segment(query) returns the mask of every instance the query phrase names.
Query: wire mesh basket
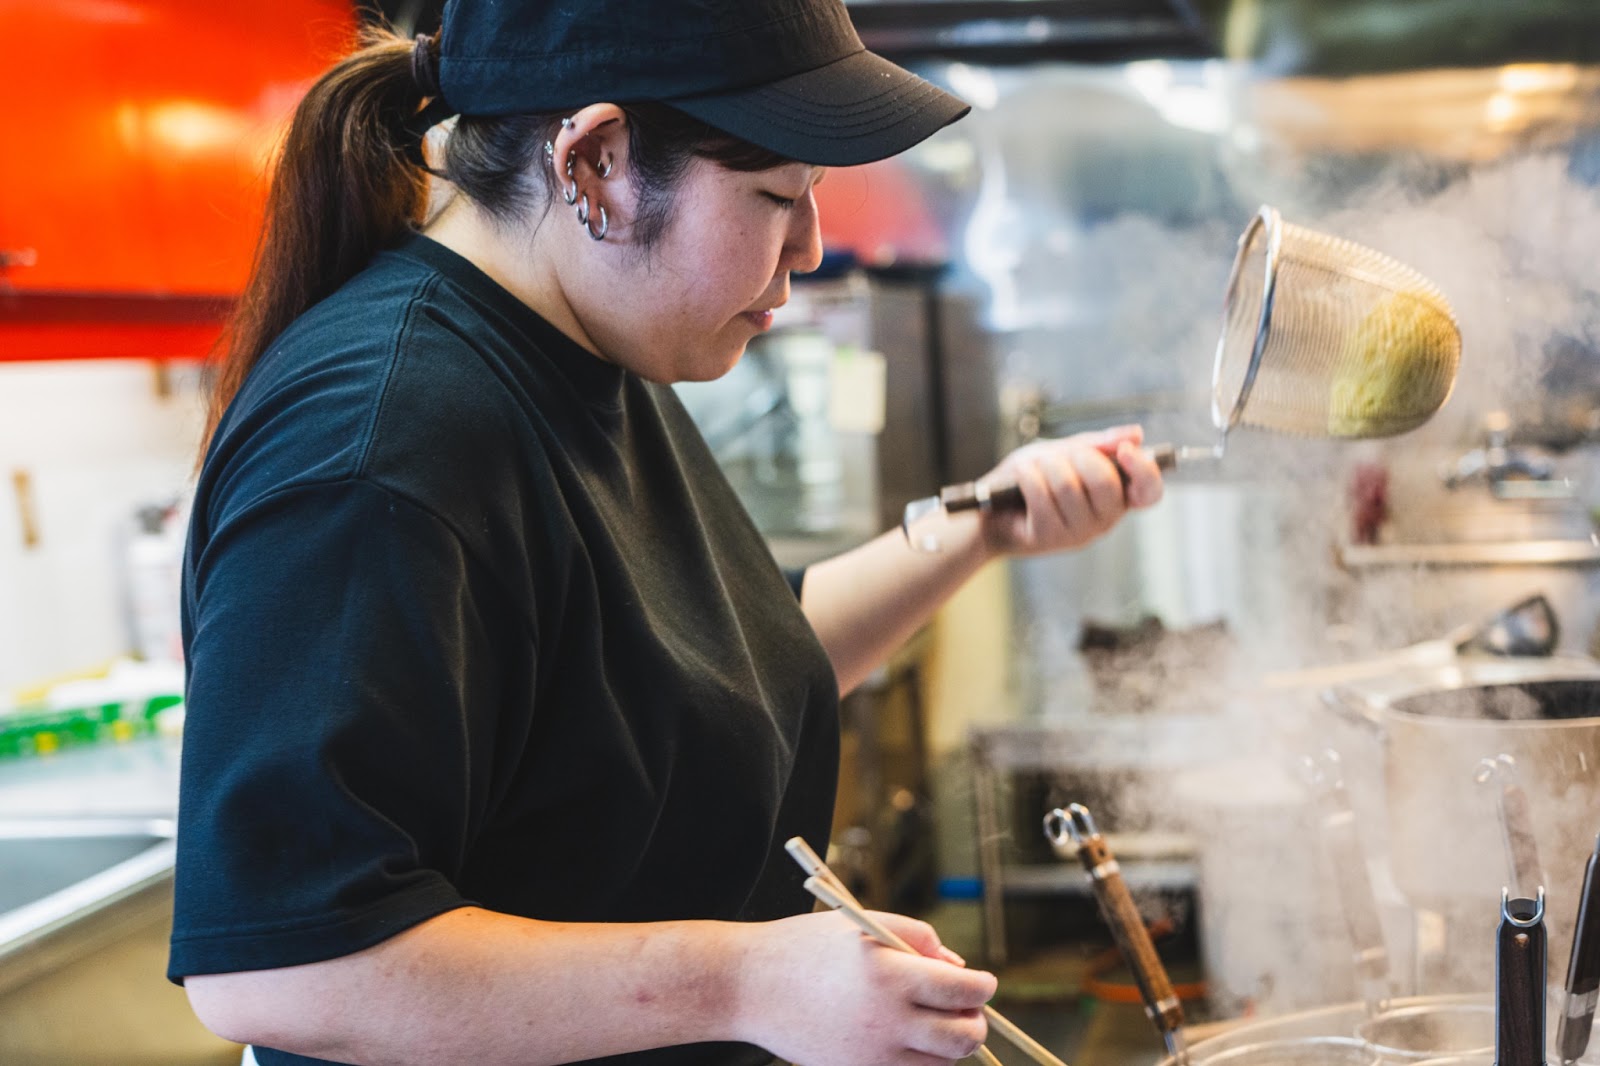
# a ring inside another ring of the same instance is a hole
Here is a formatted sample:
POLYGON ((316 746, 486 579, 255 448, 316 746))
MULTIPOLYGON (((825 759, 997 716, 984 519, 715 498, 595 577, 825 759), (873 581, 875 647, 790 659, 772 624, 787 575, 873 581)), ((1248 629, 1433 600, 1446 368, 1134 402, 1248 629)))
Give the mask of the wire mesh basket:
POLYGON ((1362 245, 1285 222, 1274 208, 1263 206, 1241 236, 1228 287, 1213 377, 1213 421, 1225 433, 1238 424, 1298 435, 1349 439, 1392 436, 1421 426, 1447 399, 1455 382, 1461 351, 1461 331, 1450 305, 1437 286, 1415 269, 1362 245))

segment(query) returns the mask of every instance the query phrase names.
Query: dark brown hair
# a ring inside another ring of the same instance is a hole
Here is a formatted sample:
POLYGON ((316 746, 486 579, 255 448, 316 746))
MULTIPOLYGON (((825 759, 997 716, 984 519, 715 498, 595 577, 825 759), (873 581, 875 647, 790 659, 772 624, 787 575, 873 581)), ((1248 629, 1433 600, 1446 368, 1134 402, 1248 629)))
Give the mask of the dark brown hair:
MULTIPOLYGON (((299 103, 277 157, 252 271, 221 340, 212 380, 202 456, 222 415, 265 350, 293 320, 357 274, 376 252, 397 243, 421 225, 428 202, 428 172, 408 154, 417 136, 406 127, 426 101, 412 74, 413 42, 381 27, 363 29, 359 48, 325 73, 299 103)), ((501 224, 517 225, 548 209, 555 189, 551 167, 543 165, 543 146, 560 128, 561 115, 526 114, 502 117, 460 116, 446 143, 442 168, 434 172, 501 224)), ((639 206, 630 230, 631 240, 649 255, 671 220, 675 191, 693 159, 705 159, 739 171, 760 171, 793 161, 716 130, 662 103, 621 104, 629 119, 629 181, 639 206)))

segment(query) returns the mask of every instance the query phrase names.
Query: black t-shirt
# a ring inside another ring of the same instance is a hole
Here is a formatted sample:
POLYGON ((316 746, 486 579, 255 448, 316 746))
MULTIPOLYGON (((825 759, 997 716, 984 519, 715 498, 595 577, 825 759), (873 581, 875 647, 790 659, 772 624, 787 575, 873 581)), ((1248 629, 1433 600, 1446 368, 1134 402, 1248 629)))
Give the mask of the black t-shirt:
MULTIPOLYGON (((347 955, 460 905, 555 921, 764 920, 810 910, 801 875, 781 847, 794 834, 822 846, 830 823, 838 752, 837 683, 787 581, 674 394, 588 354, 461 257, 421 236, 390 252, 293 324, 265 354, 223 419, 199 479, 185 562, 183 610, 188 673, 171 977, 287 966, 347 955)), ((746 1045, 699 1045, 607 1060, 642 1064, 767 1062, 770 1057, 746 1045)), ((263 1066, 314 1061, 258 1048, 263 1066)))

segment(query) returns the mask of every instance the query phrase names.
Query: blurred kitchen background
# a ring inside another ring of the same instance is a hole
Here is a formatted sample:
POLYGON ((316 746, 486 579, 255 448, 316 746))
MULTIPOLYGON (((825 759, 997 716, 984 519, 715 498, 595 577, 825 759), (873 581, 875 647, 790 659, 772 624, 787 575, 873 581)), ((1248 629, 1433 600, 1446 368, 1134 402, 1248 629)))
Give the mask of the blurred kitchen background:
MULTIPOLYGON (((1369 874, 1396 995, 1489 991, 1503 862, 1489 793, 1460 774, 1416 797, 1439 749, 1410 741, 1393 710, 1442 690, 1525 681, 1595 690, 1600 567, 1600 254, 1600 4, 1578 0, 859 0, 850 6, 865 42, 971 101, 973 114, 895 161, 831 174, 819 189, 828 259, 727 379, 679 390, 782 561, 804 564, 894 526, 906 502, 986 471, 1009 449, 1032 439, 1140 421, 1149 439, 1211 444, 1210 378, 1223 294, 1238 235, 1260 205, 1409 262, 1440 285, 1458 314, 1465 343, 1456 392, 1430 425, 1395 440, 1340 444, 1235 432, 1221 465, 1175 471, 1164 502, 1084 552, 990 567, 845 707, 845 760, 832 858, 869 904, 928 916, 967 958, 1001 973, 1000 1004, 1078 1066, 1157 1062, 1161 1052, 1072 854, 1039 830, 1051 807, 1087 803, 1108 835, 1193 1019, 1285 1015, 1352 999, 1360 970, 1338 889, 1352 860, 1369 874), (1329 848, 1302 757, 1337 750, 1361 835, 1358 859, 1329 848), (1557 623, 1525 610, 1489 627, 1498 612, 1538 595, 1557 623), (1461 849, 1479 861, 1442 872, 1461 849)), ((24 92, 0 147, 0 830, 0 1063, 227 1063, 238 1054, 200 1031, 162 975, 181 697, 176 584, 208 349, 247 270, 272 141, 297 97, 367 12, 333 0, 226 6, 193 0, 0 0, 24 92)), ((1552 980, 1564 968, 1581 869, 1600 824, 1600 765, 1520 749, 1550 890, 1552 980)), ((437 3, 391 0, 380 12, 409 33, 437 26, 437 3)), ((1560 708, 1564 750, 1595 745, 1593 707, 1560 708)), ((1472 760, 1536 741, 1474 735, 1472 760)))

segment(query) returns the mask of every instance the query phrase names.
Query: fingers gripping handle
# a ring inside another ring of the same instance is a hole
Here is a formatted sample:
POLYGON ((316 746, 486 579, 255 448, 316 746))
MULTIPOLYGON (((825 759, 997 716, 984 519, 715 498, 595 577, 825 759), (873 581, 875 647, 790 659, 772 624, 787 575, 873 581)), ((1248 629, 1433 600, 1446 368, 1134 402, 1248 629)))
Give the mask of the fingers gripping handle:
MULTIPOLYGON (((909 944, 874 919, 861 905, 819 856, 800 837, 793 837, 784 845, 789 853, 808 875, 804 884, 805 889, 821 902, 845 915, 866 934, 885 946, 901 951, 918 954, 909 944)), ((1064 1062, 991 1006, 985 1005, 982 1012, 990 1026, 1001 1033, 1040 1066, 1067 1066, 1064 1062)), ((981 1046, 974 1055, 987 1066, 1000 1066, 999 1060, 985 1047, 981 1046)))
MULTIPOLYGON (((1019 511, 1027 509, 1025 499, 1019 486, 1012 481, 991 485, 985 481, 975 481, 945 487, 940 491, 939 500, 947 514, 975 510, 1019 511)), ((1169 443, 1146 449, 1161 470, 1172 470, 1178 463, 1177 448, 1169 443)), ((1125 486, 1128 482, 1127 474, 1118 466, 1118 471, 1125 486)))

